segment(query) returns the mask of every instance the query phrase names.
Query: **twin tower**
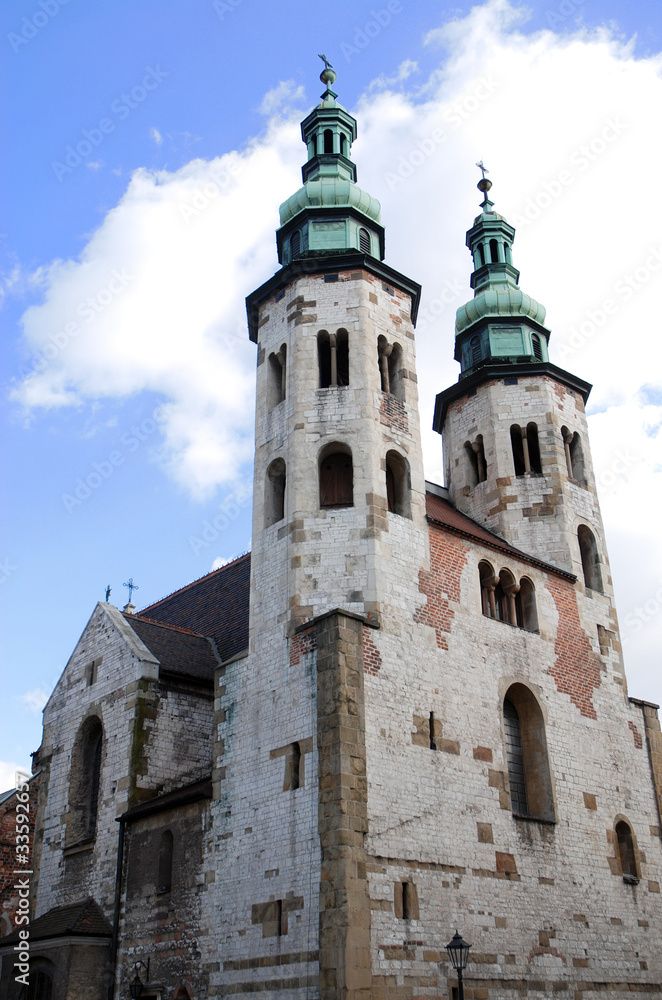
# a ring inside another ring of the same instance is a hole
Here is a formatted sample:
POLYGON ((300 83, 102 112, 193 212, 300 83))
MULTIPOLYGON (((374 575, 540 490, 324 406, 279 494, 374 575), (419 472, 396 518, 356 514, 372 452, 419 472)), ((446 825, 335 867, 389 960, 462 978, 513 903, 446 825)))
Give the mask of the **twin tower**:
MULTIPOLYGON (((414 580, 429 558, 418 405, 414 333, 421 286, 384 263, 384 236, 379 203, 356 184, 356 167, 350 156, 357 122, 336 100, 334 71, 328 66, 320 76, 326 88, 320 103, 302 123, 302 137, 308 152, 301 188, 281 205, 277 244, 281 270, 247 298, 250 336, 258 345, 251 624, 253 643, 285 625, 288 635, 304 622, 337 607, 372 618, 377 625, 403 596, 396 580, 414 580)), ((608 584, 604 540, 589 451, 584 405, 591 386, 549 362, 545 308, 519 289, 519 273, 512 261, 513 228, 494 209, 488 196, 491 183, 484 178, 479 184, 485 201, 466 238, 475 263, 471 281, 475 297, 457 312, 455 358, 462 364, 459 382, 437 395, 434 428, 443 436, 447 497, 459 510, 525 552, 573 574, 598 593, 608 584)))

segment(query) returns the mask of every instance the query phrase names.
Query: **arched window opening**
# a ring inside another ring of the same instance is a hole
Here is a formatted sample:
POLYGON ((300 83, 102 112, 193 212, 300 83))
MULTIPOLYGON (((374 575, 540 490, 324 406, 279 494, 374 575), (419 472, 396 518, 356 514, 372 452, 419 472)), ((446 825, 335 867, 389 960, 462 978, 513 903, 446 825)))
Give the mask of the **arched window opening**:
POLYGON ((471 360, 471 366, 476 366, 482 359, 482 352, 480 338, 477 334, 471 338, 470 344, 471 360))
POLYGON ((320 508, 332 508, 353 506, 353 469, 351 452, 344 446, 336 444, 324 452, 319 464, 320 508))
POLYGON ((272 352, 269 357, 268 374, 267 401, 267 406, 269 410, 273 408, 285 399, 286 395, 286 345, 283 344, 278 352, 272 352))
POLYGON ((174 1000, 191 1000, 191 996, 189 991, 186 986, 180 986, 177 990, 175 994, 174 1000))
POLYGON ((53 980, 51 974, 43 968, 37 969, 32 968, 29 980, 29 984, 26 992, 21 991, 21 997, 25 996, 26 1000, 51 1000, 53 985, 53 980))
POLYGON ((511 442, 515 472, 517 477, 533 473, 541 474, 542 470, 537 427, 536 423, 529 423, 525 428, 517 424, 513 424, 510 429, 511 442))
POLYGON ((437 746, 435 736, 435 723, 434 712, 430 712, 429 717, 429 746, 431 750, 436 750, 437 746))
POLYGON ((290 237, 290 255, 292 260, 300 255, 301 239, 301 234, 299 230, 295 230, 290 237))
POLYGON ((390 392, 393 396, 401 402, 405 402, 404 387, 404 373, 402 355, 402 347, 397 343, 393 343, 391 352, 388 357, 388 368, 390 392))
POLYGON ((390 386, 389 367, 388 360, 393 349, 393 345, 389 345, 385 336, 380 335, 378 339, 378 361, 380 376, 381 392, 390 393, 390 386))
POLYGON ((477 435, 475 442, 466 441, 465 446, 465 452, 467 456, 468 465, 467 470, 467 481, 472 490, 477 484, 486 480, 486 465, 483 441, 482 435, 477 435))
POLYGON ((540 337, 538 334, 532 334, 532 344, 534 357, 538 360, 543 361, 543 356, 542 347, 540 337))
POLYGON ((361 227, 359 230, 359 248, 362 253, 370 254, 371 250, 371 239, 370 234, 367 229, 361 227))
POLYGON ((523 577, 520 581, 520 588, 517 596, 518 614, 518 625, 527 631, 537 632, 539 627, 538 622, 537 610, 534 585, 530 579, 523 577))
POLYGON ((392 513, 405 517, 411 518, 411 491, 409 466, 407 460, 396 451, 389 451, 386 456, 386 481, 388 510, 392 513))
POLYGON ((515 580, 510 570, 502 569, 499 574, 499 582, 495 590, 495 594, 497 609, 497 617, 502 621, 514 626, 518 624, 518 618, 517 599, 520 590, 520 586, 515 580))
POLYGON ((466 461, 466 476, 467 484, 470 490, 474 489, 478 483, 478 462, 477 455, 472 446, 471 442, 467 441, 464 446, 466 461))
POLYGON ((529 459, 530 467, 530 471, 535 474, 542 474, 540 450, 537 425, 531 421, 527 426, 526 431, 526 446, 528 446, 529 459))
POLYGON ((100 720, 95 715, 84 721, 80 728, 73 747, 70 792, 70 808, 67 835, 67 843, 72 844, 95 837, 99 801, 103 742, 103 732, 100 720))
POLYGON ((349 368, 348 335, 347 330, 340 329, 334 334, 330 334, 326 331, 318 332, 318 348, 319 382, 320 388, 327 388, 335 386, 345 386, 349 384, 349 368))
POLYGON ((510 244, 506 243, 504 245, 506 262, 512 265, 512 257, 511 248, 510 244))
POLYGON ((594 535, 586 525, 580 525, 578 529, 578 539, 585 585, 588 589, 603 593, 603 588, 597 544, 594 535))
POLYGON ((171 891, 172 879, 173 853, 173 833, 169 830, 164 830, 161 835, 159 847, 157 887, 157 892, 164 893, 171 891))
POLYGON ((489 242, 491 262, 496 264, 499 260, 498 249, 498 243, 496 239, 491 239, 489 242))
POLYGON ((581 438, 578 432, 573 432, 564 426, 562 430, 567 467, 569 477, 573 479, 581 485, 586 485, 585 466, 581 438))
POLYGON ((324 154, 331 154, 334 152, 333 147, 333 131, 327 128, 324 132, 324 154))
POLYGON ((303 757, 299 742, 295 742, 290 745, 287 761, 287 770, 285 786, 285 790, 296 790, 303 786, 303 777, 302 773, 303 761, 303 757))
POLYGON ((348 140, 344 133, 341 137, 341 153, 345 158, 349 158, 348 140))
POLYGON ((495 589, 498 579, 495 575, 493 567, 486 561, 481 561, 478 567, 479 571, 481 594, 481 605, 483 615, 492 618, 497 618, 497 614, 495 594, 495 589))
POLYGON ((503 705, 503 717, 505 748, 508 771, 512 812, 516 815, 554 822, 555 818, 551 778, 543 715, 537 700, 528 688, 519 683, 511 686, 506 694, 503 705))
POLYGON ((284 518, 285 514, 286 464, 282 458, 276 458, 269 466, 267 470, 265 502, 265 527, 269 527, 284 518))
POLYGON ((630 882, 639 880, 636 862, 636 855, 632 831, 629 825, 623 821, 619 821, 615 827, 618 857, 620 863, 623 879, 630 882))
POLYGON ((477 269, 483 266, 484 262, 483 249, 481 244, 476 245, 475 260, 475 268, 477 269))

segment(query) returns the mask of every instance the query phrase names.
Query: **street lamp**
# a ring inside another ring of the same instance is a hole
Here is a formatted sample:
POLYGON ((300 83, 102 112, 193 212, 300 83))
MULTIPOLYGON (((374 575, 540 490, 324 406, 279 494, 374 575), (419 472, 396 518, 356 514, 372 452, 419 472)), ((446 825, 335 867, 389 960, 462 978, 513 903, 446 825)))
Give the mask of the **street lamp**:
POLYGON ((456 930, 452 940, 446 947, 447 952, 454 969, 456 970, 458 978, 458 992, 459 1000, 464 1000, 463 985, 462 974, 467 965, 468 953, 471 945, 466 942, 456 930))
POLYGON ((135 976, 133 980, 130 984, 129 989, 132 1000, 137 1000, 141 997, 144 985, 139 975, 139 969, 142 968, 146 970, 146 979, 149 983, 149 976, 150 958, 148 958, 147 965, 140 960, 134 964, 135 976))

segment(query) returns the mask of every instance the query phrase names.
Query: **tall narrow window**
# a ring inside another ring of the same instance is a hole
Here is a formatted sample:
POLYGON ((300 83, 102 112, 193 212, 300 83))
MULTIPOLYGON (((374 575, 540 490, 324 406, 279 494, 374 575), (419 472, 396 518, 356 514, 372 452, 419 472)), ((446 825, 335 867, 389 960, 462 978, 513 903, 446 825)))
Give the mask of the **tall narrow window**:
POLYGON ((341 137, 341 154, 346 158, 349 156, 348 143, 347 137, 343 134, 341 137))
POLYGON ((437 748, 435 737, 435 725, 434 712, 430 712, 429 719, 429 744, 431 750, 436 750, 437 748))
POLYGON ((534 357, 538 360, 543 360, 543 355, 541 341, 539 334, 532 334, 532 344, 534 357))
POLYGON ((618 857, 620 862, 621 870, 624 879, 628 881, 638 881, 638 876, 633 836, 630 826, 625 821, 619 821, 616 825, 615 830, 617 843, 618 857))
POLYGON ((158 868, 157 891, 163 893, 171 891, 172 881, 173 853, 173 833, 169 830, 164 830, 161 835, 159 847, 158 868))
POLYGON ((294 259, 300 255, 301 238, 301 234, 299 230, 297 230, 290 236, 290 251, 291 259, 294 259))
POLYGON ((295 742, 289 747, 286 759, 286 769, 284 787, 285 791, 298 789, 303 786, 303 757, 299 742, 295 742))
POLYGON ((517 710, 511 701, 506 698, 503 704, 506 757, 509 779, 511 804, 512 812, 524 816, 529 814, 524 758, 520 721, 517 710))
POLYGON ((482 614, 488 617, 496 618, 495 587, 498 579, 495 576, 493 567, 486 561, 481 561, 478 565, 480 581, 482 614))
POLYGON ((324 131, 324 154, 331 154, 334 152, 333 147, 333 134, 332 130, 328 129, 324 131))
POLYGON ((405 517, 411 518, 411 494, 409 465, 405 458, 395 451, 391 450, 386 454, 386 473, 387 505, 390 512, 405 517))
POLYGON ((477 334, 471 338, 470 344, 471 356, 471 365, 475 366, 482 360, 482 352, 480 338, 477 334))
POLYGON ((349 363, 348 334, 345 329, 340 329, 333 335, 324 330, 318 333, 318 348, 319 382, 320 388, 328 388, 334 386, 345 386, 349 384, 349 363))
POLYGON ((581 524, 578 529, 578 538, 585 586, 602 594, 603 588, 598 551, 595 537, 589 528, 581 524))
POLYGON ((419 906, 418 902, 417 889, 415 884, 407 881, 396 881, 394 884, 394 912, 397 919, 406 920, 419 919, 419 906))
POLYGON ((527 426, 526 431, 526 441, 528 446, 530 465, 530 471, 533 473, 542 474, 540 450, 537 425, 531 421, 527 426))
POLYGON ((67 838, 69 845, 95 837, 100 792, 103 732, 100 720, 95 715, 84 721, 80 728, 73 746, 67 838))
POLYGON ((284 518, 285 512, 286 466, 283 458, 276 458, 269 466, 267 471, 265 497, 265 527, 268 527, 284 518))
POLYGON ((564 426, 562 430, 567 467, 569 476, 581 485, 587 485, 586 480, 584 459, 581 438, 578 432, 573 432, 564 426))
POLYGON ((542 470, 537 425, 532 422, 525 427, 515 424, 510 427, 511 442, 515 472, 518 477, 533 473, 541 474, 542 470))
POLYGON ((520 588, 518 596, 518 624, 523 628, 529 631, 538 632, 538 620, 534 586, 531 580, 525 577, 520 580, 520 588))
POLYGON ((503 704, 503 719, 506 761, 508 770, 511 802, 511 807, 514 814, 552 822, 556 820, 544 722, 541 709, 532 692, 524 685, 518 683, 511 686, 507 692, 503 704))
POLYGON ((524 437, 521 426, 513 424, 510 429, 511 442, 515 472, 516 477, 525 475, 528 470, 525 462, 524 447, 523 445, 524 437))
POLYGON ((497 263, 499 259, 498 250, 498 243, 496 239, 491 239, 489 243, 491 260, 492 263, 497 263))
POLYGON ((324 508, 345 507, 353 505, 353 470, 351 453, 342 446, 332 445, 320 460, 319 469, 320 497, 320 506, 324 508))
POLYGON ((497 611, 499 619, 514 626, 518 624, 517 597, 518 599, 520 587, 509 570, 502 569, 499 574, 499 583, 496 589, 496 597, 497 611))
POLYGON ((267 396, 267 405, 268 409, 272 409, 286 398, 286 345, 283 344, 278 352, 271 353, 269 357, 267 396))
POLYGON ((362 253, 370 254, 371 250, 371 242, 370 235, 367 229, 361 227, 359 230, 359 248, 362 253))
POLYGON ((475 268, 477 269, 483 266, 484 262, 483 249, 481 244, 478 244, 476 248, 475 261, 475 268))

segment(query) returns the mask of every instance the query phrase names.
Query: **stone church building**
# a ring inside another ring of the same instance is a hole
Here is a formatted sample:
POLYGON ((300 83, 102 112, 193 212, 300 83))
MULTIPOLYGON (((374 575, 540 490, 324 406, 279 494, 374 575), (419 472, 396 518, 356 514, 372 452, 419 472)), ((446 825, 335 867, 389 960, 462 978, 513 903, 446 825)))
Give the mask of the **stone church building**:
POLYGON ((662 995, 661 896, 662 741, 656 706, 628 697, 585 412, 590 385, 549 361, 545 309, 521 289, 511 253, 515 232, 489 201, 490 181, 479 182, 484 201, 466 239, 473 258, 472 297, 457 313, 455 351, 460 379, 437 395, 434 427, 443 439, 446 486, 424 480, 417 396, 415 326, 421 286, 386 264, 379 203, 358 187, 351 152, 357 122, 336 100, 333 69, 326 68, 322 100, 301 124, 307 152, 302 187, 281 206, 277 241, 280 269, 247 299, 249 336, 258 349, 252 551, 139 612, 98 603, 45 709, 43 741, 34 762, 40 778, 30 932, 30 986, 15 983, 17 931, 0 941, 1 996, 7 1000, 109 1000, 130 997, 130 983, 140 977, 143 998, 273 997, 282 1000, 453 1000, 458 982, 444 950, 457 928, 472 946, 464 979, 467 1000, 534 998, 609 1000, 662 995))

